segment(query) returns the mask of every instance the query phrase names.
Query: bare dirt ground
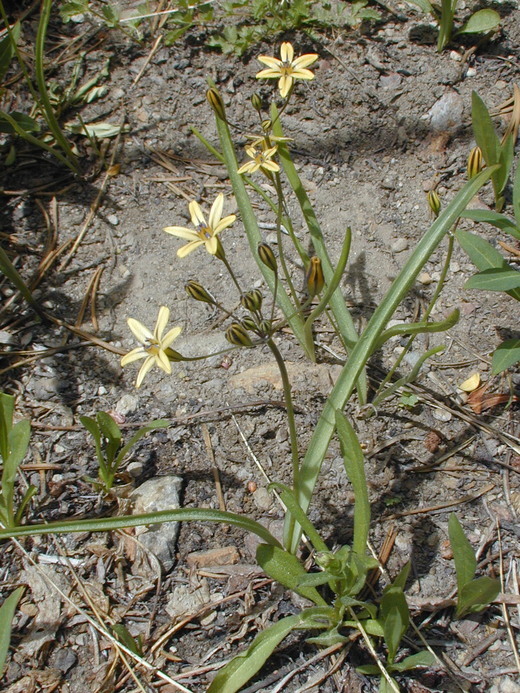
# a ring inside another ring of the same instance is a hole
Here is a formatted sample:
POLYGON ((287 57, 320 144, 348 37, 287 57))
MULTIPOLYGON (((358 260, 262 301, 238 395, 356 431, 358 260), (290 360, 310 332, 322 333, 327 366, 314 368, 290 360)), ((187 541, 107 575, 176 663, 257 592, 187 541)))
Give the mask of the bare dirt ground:
MULTIPOLYGON (((224 167, 214 161, 191 131, 192 125, 216 145, 213 116, 204 98, 208 77, 222 90, 231 122, 240 123, 237 148, 256 124, 249 97, 257 90, 268 103, 275 85, 256 81, 257 54, 277 54, 281 39, 291 40, 299 53, 318 52, 314 82, 300 83, 283 122, 294 159, 319 217, 333 258, 338 255, 346 226, 353 230, 353 250, 342 285, 360 329, 431 221, 425 193, 434 188, 447 201, 462 187, 471 140, 471 92, 475 89, 491 109, 508 100, 519 77, 520 11, 512 5, 500 4, 503 23, 500 33, 482 45, 459 44, 439 55, 434 46, 416 41, 421 19, 401 3, 370 28, 315 37, 296 33, 253 48, 239 60, 207 49, 208 28, 194 29, 173 45, 150 53, 155 37, 140 44, 90 22, 52 26, 51 38, 86 36, 85 80, 110 60, 106 97, 81 108, 83 122, 125 123, 127 133, 107 147, 106 160, 121 165, 116 175, 106 177, 88 143, 80 141, 86 176, 77 180, 37 153, 21 151, 15 165, 2 171, 2 242, 28 282, 52 249, 67 244, 35 290, 46 311, 126 352, 135 346, 125 321, 130 315, 152 328, 160 305, 171 308, 171 323, 184 328, 175 348, 190 357, 225 349, 224 325, 210 308, 188 299, 183 287, 188 278, 202 282, 225 305, 235 307, 239 297, 217 261, 198 251, 181 261, 175 254, 181 242, 161 230, 188 222, 187 202, 196 198, 207 211, 218 192, 226 194, 226 214, 236 210, 224 167), (102 270, 95 301, 95 322, 77 315, 96 271, 102 270), (70 243, 84 230, 80 245, 69 259, 70 243)), ((348 409, 366 449, 373 518, 371 541, 377 552, 390 535, 395 542, 386 567, 392 576, 411 558, 413 571, 408 592, 416 623, 455 673, 450 678, 441 668, 399 679, 405 691, 519 691, 517 664, 500 605, 457 623, 443 604, 457 585, 446 536, 449 512, 455 510, 479 556, 482 574, 504 575, 504 593, 517 593, 520 500, 517 410, 504 404, 477 413, 457 386, 476 370, 498 395, 518 391, 519 372, 491 379, 490 355, 507 332, 518 327, 518 306, 509 296, 464 290, 463 283, 475 270, 467 257, 456 247, 445 288, 433 314, 439 320, 458 307, 462 318, 450 332, 416 340, 416 354, 439 343, 447 349, 428 363, 417 383, 418 403, 410 410, 389 399, 370 418, 353 402, 348 409)), ((132 488, 153 477, 173 474, 182 478, 182 506, 219 507, 210 457, 214 454, 227 511, 249 514, 277 531, 283 516, 253 458, 255 454, 271 480, 289 481, 289 445, 280 387, 269 352, 260 348, 174 365, 172 377, 153 370, 140 390, 133 389, 136 368, 121 369, 118 356, 56 325, 41 322, 3 282, 1 389, 17 396, 17 413, 34 423, 31 447, 22 478, 38 487, 27 521, 38 522, 122 512, 117 503, 100 497, 84 477, 98 473, 93 446, 78 417, 113 410, 130 426, 164 416, 172 425, 139 442, 124 480, 132 488)), ((205 691, 219 664, 242 649, 263 626, 298 609, 298 599, 276 586, 254 567, 255 542, 237 530, 217 525, 181 525, 174 565, 162 574, 151 557, 146 562, 131 536, 98 534, 24 540, 23 549, 4 542, 0 559, 2 593, 21 583, 29 586, 14 624, 12 653, 2 686, 4 691, 136 691, 136 683, 106 637, 98 635, 85 614, 106 624, 124 624, 135 638, 141 634, 145 659, 192 691, 205 691), (81 610, 75 608, 43 580, 31 558, 81 610)), ((355 673, 355 666, 371 659, 360 643, 353 644, 332 674, 335 662, 295 634, 253 681, 247 691, 372 691, 378 682, 355 673), (295 674, 280 690, 279 683, 292 670, 295 674)), ((309 364, 290 333, 276 339, 290 367, 303 448, 309 439, 343 357, 318 348, 319 364, 309 364)), ((333 442, 324 466, 310 516, 332 545, 351 539, 352 497, 337 444, 333 442)), ((263 286, 239 222, 221 236, 240 280, 249 288, 263 286)), ((445 248, 439 249, 396 318, 416 320, 433 291, 443 265, 445 248)), ((370 377, 379 381, 404 345, 397 338, 371 365, 370 377)), ((145 690, 176 690, 152 671, 137 669, 145 690)), ((316 343, 337 350, 332 334, 317 326, 316 343)), ((55 79, 65 79, 75 61, 72 54, 58 66, 55 79)), ((275 220, 260 200, 257 218, 267 225, 275 220)), ((492 205, 492 193, 486 187, 473 206, 492 205)), ((512 631, 518 644, 518 609, 511 606, 512 631)), ((477 232, 496 242, 501 234, 480 225, 477 232)), ((295 281, 304 281, 295 262, 295 281)))

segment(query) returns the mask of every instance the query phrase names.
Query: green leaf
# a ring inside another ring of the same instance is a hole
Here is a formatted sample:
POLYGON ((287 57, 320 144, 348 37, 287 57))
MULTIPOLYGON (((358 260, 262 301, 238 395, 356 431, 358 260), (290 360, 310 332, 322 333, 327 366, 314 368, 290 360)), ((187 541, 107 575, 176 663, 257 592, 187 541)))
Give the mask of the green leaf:
POLYGON ((19 587, 10 594, 5 600, 0 608, 0 680, 5 672, 5 666, 11 637, 12 623, 15 611, 19 601, 24 592, 25 587, 19 587))
POLYGON ((97 457, 100 468, 106 467, 106 464, 102 449, 102 437, 100 429, 97 421, 87 416, 83 416, 79 418, 81 423, 94 438, 96 453, 97 457))
POLYGON ((490 210, 472 209, 464 211, 462 217, 470 219, 479 222, 492 224, 494 226, 512 235, 516 238, 520 239, 520 228, 515 221, 502 214, 490 210))
POLYGON ((472 123, 474 136, 477 144, 481 149, 484 160, 488 166, 494 165, 499 163, 500 142, 495 130, 490 114, 484 102, 474 90, 472 93, 472 123))
POLYGON ((78 124, 72 123, 65 124, 65 130, 71 133, 82 135, 91 138, 99 138, 99 139, 116 137, 121 133, 128 132, 128 127, 101 121, 100 123, 82 123, 78 124))
POLYGON ((59 9, 61 18, 64 23, 67 23, 73 17, 79 14, 83 13, 88 12, 89 8, 89 4, 88 0, 72 0, 62 4, 59 9))
POLYGON ((307 638, 306 641, 308 643, 314 644, 320 647, 326 648, 342 643, 347 643, 349 640, 349 638, 345 636, 340 634, 337 627, 332 629, 331 629, 320 635, 307 638))
POLYGON ((115 634, 120 642, 128 648, 132 652, 140 656, 142 655, 142 652, 138 642, 136 640, 130 633, 126 627, 122 624, 115 624, 112 626, 112 630, 115 634))
POLYGON ((508 269, 504 267, 488 269, 474 275, 467 280, 464 285, 464 289, 476 289, 494 291, 506 291, 520 287, 520 272, 512 268, 508 269))
POLYGON ((427 0, 407 0, 408 4, 414 5, 420 8, 425 14, 430 14, 434 17, 436 17, 435 11, 431 3, 427 0))
POLYGON ((17 43, 20 37, 21 30, 21 26, 18 20, 11 28, 9 33, 0 41, 0 82, 3 81, 4 77, 8 70, 12 59, 14 57, 15 53, 13 42, 17 43))
MULTIPOLYGON (((510 267, 500 253, 489 243, 480 237, 465 231, 457 230, 455 234, 456 239, 475 265, 480 271, 484 271, 488 269, 501 268, 510 269, 510 267)), ((505 292, 516 300, 520 300, 520 289, 513 289, 505 292)))
POLYGON ((257 635, 253 642, 246 651, 233 658, 224 668, 219 671, 206 693, 235 693, 251 678, 258 672, 277 647, 290 632, 302 625, 302 615, 293 615, 280 620, 257 635))
POLYGON ((117 452, 121 444, 122 434, 120 429, 113 418, 107 413, 99 410, 96 415, 96 420, 101 434, 104 439, 105 447, 105 456, 107 464, 111 468, 117 452))
POLYGON ((461 618, 463 615, 480 611, 487 607, 498 595, 500 591, 500 583, 498 579, 493 579, 487 576, 482 576, 465 584, 459 592, 458 596, 456 612, 457 618, 461 618))
POLYGON ((400 642, 408 627, 409 623, 409 611, 402 587, 391 585, 385 589, 382 597, 379 618, 383 625, 384 637, 388 650, 388 660, 393 663, 399 647, 400 642))
POLYGON ((436 662, 435 656, 429 650, 424 650, 409 656, 397 663, 392 663, 392 670, 400 672, 411 670, 420 667, 428 667, 433 666, 436 662))
POLYGON ((267 575, 281 584, 285 587, 290 589, 318 605, 327 605, 326 601, 321 596, 314 587, 310 586, 300 585, 300 579, 308 574, 307 573, 300 561, 292 554, 285 550, 272 545, 264 544, 259 544, 256 551, 256 555, 257 561, 267 575))
POLYGON ((356 667, 356 672, 366 675, 370 676, 374 676, 381 675, 381 671, 377 665, 367 664, 356 667))
POLYGON ((281 500, 302 528, 302 530, 312 544, 316 551, 327 552, 329 551, 328 547, 301 508, 298 504, 296 498, 295 493, 285 485, 280 483, 274 482, 268 487, 275 489, 279 492, 281 500))
MULTIPOLYGON (((26 299, 29 304, 34 305, 34 299, 30 290, 16 269, 3 249, 0 246, 0 270, 16 288, 22 295, 26 299)), ((1 124, 0 129, 1 131, 1 124)))
POLYGON ((411 562, 409 561, 405 563, 398 575, 394 580, 392 584, 393 587, 399 588, 404 591, 405 586, 411 569, 411 562))
POLYGON ((368 495, 368 490, 364 467, 364 455, 355 432, 350 422, 338 409, 335 413, 335 420, 346 472, 353 489, 355 498, 354 511, 354 528, 353 549, 360 556, 365 555, 370 523, 370 505, 368 495))
POLYGON ((472 14, 462 28, 457 31, 457 34, 484 33, 492 30, 498 27, 501 19, 499 14, 495 11, 491 9, 482 9, 472 14))
POLYGON ((517 163, 515 177, 513 187, 513 211, 517 224, 517 228, 520 228, 520 161, 517 163))
POLYGON ((12 428, 12 424, 15 398, 13 396, 0 392, 0 455, 4 461, 7 459, 10 453, 9 434, 12 428))
POLYGON ((458 322, 460 315, 460 311, 456 308, 444 321, 434 322, 430 322, 426 321, 418 323, 402 324, 396 325, 382 333, 375 347, 374 351, 381 347, 389 339, 395 336, 404 335, 414 335, 426 333, 434 333, 448 330, 458 322))
POLYGON ((465 535, 461 525, 456 515, 452 512, 449 517, 448 528, 449 538, 454 558, 459 596, 464 586, 472 580, 475 574, 477 563, 473 549, 465 535))
POLYGON ((509 339, 501 343, 494 353, 492 359, 492 375, 497 375, 520 361, 520 339, 509 339))

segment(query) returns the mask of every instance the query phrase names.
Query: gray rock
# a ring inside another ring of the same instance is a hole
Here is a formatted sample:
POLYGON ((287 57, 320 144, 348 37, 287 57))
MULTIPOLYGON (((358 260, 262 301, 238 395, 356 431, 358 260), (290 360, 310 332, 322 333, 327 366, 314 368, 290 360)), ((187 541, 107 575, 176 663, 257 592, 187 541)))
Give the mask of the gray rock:
POLYGON ((464 105, 462 97, 455 91, 451 89, 435 102, 427 115, 429 117, 432 130, 439 132, 451 132, 456 130, 461 126, 463 117, 464 105))
POLYGON ((120 414, 124 416, 134 413, 137 409, 139 405, 139 399, 136 395, 130 394, 124 394, 121 398, 117 403, 115 407, 115 411, 120 414))
MULTIPOLYGON (((131 493, 130 498, 133 502, 133 514, 149 513, 158 511, 171 510, 179 508, 179 493, 182 486, 182 479, 174 475, 168 475, 149 479, 131 493)), ((162 524, 153 525, 148 528, 142 527, 136 529, 136 535, 140 543, 158 559, 162 569, 167 573, 174 565, 175 549, 179 528, 179 522, 167 522, 162 524)))

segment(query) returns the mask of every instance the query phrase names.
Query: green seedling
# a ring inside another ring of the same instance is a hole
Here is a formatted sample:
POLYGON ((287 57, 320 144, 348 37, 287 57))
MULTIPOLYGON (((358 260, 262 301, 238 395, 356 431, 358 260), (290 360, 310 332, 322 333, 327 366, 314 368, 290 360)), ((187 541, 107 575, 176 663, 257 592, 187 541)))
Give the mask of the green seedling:
POLYGON ((0 680, 5 672, 5 668, 11 636, 12 624, 18 603, 24 592, 25 587, 19 587, 10 594, 5 600, 0 608, 0 680))
POLYGON ((455 15, 458 3, 458 0, 441 0, 440 4, 431 2, 428 0, 407 0, 409 3, 418 7, 424 12, 431 15, 435 21, 439 24, 439 31, 437 43, 437 48, 438 52, 442 52, 449 43, 453 36, 457 36, 467 34, 485 34, 489 32, 497 30, 500 24, 500 15, 494 10, 487 8, 479 10, 471 15, 467 21, 458 29, 455 30, 455 15))
MULTIPOLYGON (((520 302, 520 272, 506 261, 498 250, 490 243, 481 237, 466 231, 456 230, 455 235, 456 239, 475 265, 480 271, 465 282, 465 289, 474 289, 503 292, 520 302)), ((514 218, 510 218, 503 214, 489 210, 466 210, 463 216, 477 222, 487 223, 492 225, 513 237, 516 241, 520 240, 520 161, 517 166, 513 189, 513 210, 514 218)), ((492 374, 497 375, 520 361, 520 340, 518 337, 503 341, 492 355, 492 374)))
POLYGON ((465 535, 461 525, 456 515, 452 513, 449 519, 448 528, 449 538, 454 558, 456 571, 458 592, 457 596, 456 617, 461 618, 465 615, 483 610, 497 597, 500 591, 500 581, 486 576, 475 578, 477 563, 474 551, 465 535))
POLYGON ((0 509, 0 521, 4 527, 11 528, 19 525, 30 500, 38 490, 31 484, 24 493, 17 509, 15 504, 16 478, 18 469, 26 454, 30 438, 30 424, 27 419, 13 424, 14 402, 14 397, 0 392, 0 455, 2 463, 1 476, 0 509))
POLYGON ((166 428, 170 423, 163 419, 154 420, 137 431, 126 444, 123 444, 121 429, 110 415, 102 411, 97 413, 95 419, 85 416, 80 418, 81 423, 88 431, 94 439, 99 468, 97 480, 88 479, 106 493, 109 493, 113 486, 118 471, 128 454, 138 441, 150 432, 159 428, 166 428))
MULTIPOLYGON (((434 664, 435 658, 429 650, 420 651, 399 661, 395 661, 401 642, 410 624, 410 615, 404 592, 404 588, 411 566, 408 562, 392 584, 385 588, 378 611, 377 619, 364 624, 365 630, 373 636, 383 638, 387 649, 385 668, 388 673, 400 673, 422 667, 428 667, 434 664)), ((380 669, 372 664, 357 667, 357 672, 369 675, 381 675, 380 669)), ((387 693, 393 689, 386 678, 381 677, 380 693, 387 693)), ((392 678, 391 682, 396 688, 398 683, 392 678)))
POLYGON ((514 157, 514 139, 511 133, 507 135, 503 141, 498 137, 489 112, 485 104, 475 90, 472 94, 472 124, 475 140, 482 153, 482 157, 487 166, 498 166, 491 177, 495 199, 495 204, 497 212, 501 211, 505 201, 503 193, 508 181, 514 157))

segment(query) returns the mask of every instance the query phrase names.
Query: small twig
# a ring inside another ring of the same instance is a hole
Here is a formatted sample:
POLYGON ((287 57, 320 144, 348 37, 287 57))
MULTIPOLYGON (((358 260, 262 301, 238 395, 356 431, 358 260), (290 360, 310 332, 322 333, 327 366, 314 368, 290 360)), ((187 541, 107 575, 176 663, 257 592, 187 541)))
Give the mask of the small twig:
POLYGON ((206 424, 202 422, 201 427, 203 436, 207 451, 211 464, 216 490, 217 497, 219 505, 219 509, 222 511, 226 511, 226 507, 221 484, 219 470, 216 463, 214 452, 208 428, 206 424))
POLYGON ((438 505, 425 507, 393 514, 390 518, 394 519, 411 515, 420 514, 425 514, 429 513, 434 514, 441 512, 445 512, 448 508, 471 502, 484 495, 494 488, 496 484, 490 483, 476 493, 467 495, 460 499, 443 503, 438 505))
POLYGON ((157 38, 144 63, 141 69, 133 81, 132 85, 136 86, 139 81, 144 73, 150 62, 157 51, 163 39, 163 35, 161 33, 157 38))
MULTIPOLYGON (((520 676, 520 656, 514 632, 511 626, 508 609, 506 604, 502 604, 502 609, 504 621, 506 628, 513 653, 518 673, 520 676)), ((503 557, 500 526, 497 520, 497 526, 498 542, 500 558, 499 562, 500 570, 500 580, 502 593, 505 593, 505 585, 503 565, 503 557)))

